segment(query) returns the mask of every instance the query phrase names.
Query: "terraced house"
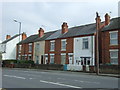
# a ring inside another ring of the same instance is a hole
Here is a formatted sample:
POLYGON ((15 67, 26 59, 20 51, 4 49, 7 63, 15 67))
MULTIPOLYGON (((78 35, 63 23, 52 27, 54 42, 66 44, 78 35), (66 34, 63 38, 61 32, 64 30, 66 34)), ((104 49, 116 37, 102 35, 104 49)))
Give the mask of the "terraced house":
POLYGON ((39 37, 38 38, 34 40, 34 48, 33 59, 36 64, 45 64, 49 63, 44 60, 45 44, 45 40, 51 35, 55 32, 57 31, 53 31, 45 33, 44 32, 44 31, 41 27, 39 31, 38 29, 39 35, 39 37))
POLYGON ((95 65, 95 47, 94 43, 95 41, 94 37, 96 29, 96 23, 92 24, 80 26, 69 28, 68 27, 67 23, 64 22, 61 27, 62 27, 61 30, 59 30, 47 39, 46 38, 45 49, 45 59, 48 60, 49 64, 63 64, 63 65, 67 64, 69 65, 69 69, 77 69, 82 70, 82 66, 80 65, 95 65))
POLYGON ((120 17, 114 18, 110 20, 109 17, 108 17, 106 21, 107 21, 106 24, 107 25, 103 28, 99 30, 101 30, 101 42, 100 40, 101 44, 101 54, 100 52, 101 56, 102 64, 107 64, 116 65, 120 65, 120 17))
POLYGON ((45 43, 45 39, 51 35, 53 33, 54 33, 54 31, 52 32, 44 33, 44 31, 41 27, 38 31, 38 34, 32 35, 27 38, 19 43, 17 45, 17 57, 16 58, 20 60, 32 60, 37 64, 44 64, 45 63, 44 60, 44 53, 45 43))
POLYGON ((110 16, 106 13, 104 22, 101 22, 100 16, 97 13, 96 18, 96 23, 79 26, 68 28, 67 22, 66 24, 65 21, 62 25, 60 30, 59 30, 47 39, 46 38, 45 49, 45 60, 47 60, 49 64, 61 64, 65 65, 65 64, 69 65, 67 67, 68 70, 74 69, 75 70, 83 70, 83 66, 95 66, 97 62, 97 43, 98 44, 99 51, 98 49, 99 55, 99 64, 104 64, 109 63, 114 64, 115 61, 116 63, 116 64, 120 62, 120 59, 118 58, 120 54, 119 55, 120 47, 119 49, 120 44, 119 37, 119 26, 118 28, 119 22, 119 18, 115 18, 110 20, 110 16), (97 42, 97 36, 96 38, 97 31, 96 33, 97 29, 99 34, 98 39, 98 43, 97 42), (118 43, 116 44, 111 46, 109 42, 114 43, 118 43), (107 34, 109 31, 109 35, 107 35, 107 34), (113 39, 110 38, 114 37, 113 38, 113 39), (113 34, 112 32, 113 30, 113 34), (106 38, 106 34, 107 36, 106 38))
POLYGON ((120 19, 119 17, 111 19, 110 18, 110 17, 106 12, 105 17, 105 21, 101 22, 100 16, 99 16, 97 12, 96 16, 95 21, 96 19, 96 23, 93 23, 79 26, 68 28, 68 24, 65 22, 61 25, 61 29, 50 32, 44 33, 44 31, 41 27, 39 31, 38 29, 38 34, 34 35, 32 35, 26 39, 17 44, 17 58, 19 59, 28 60, 32 60, 37 64, 58 64, 67 65, 67 70, 77 70, 82 71, 84 66, 87 67, 95 67, 97 63, 98 57, 99 59, 99 64, 108 64, 119 65, 120 63, 120 19), (97 56, 98 54, 99 52, 99 56, 97 56), (97 37, 98 34, 98 39, 97 37), (98 52, 97 50, 98 48, 98 52))

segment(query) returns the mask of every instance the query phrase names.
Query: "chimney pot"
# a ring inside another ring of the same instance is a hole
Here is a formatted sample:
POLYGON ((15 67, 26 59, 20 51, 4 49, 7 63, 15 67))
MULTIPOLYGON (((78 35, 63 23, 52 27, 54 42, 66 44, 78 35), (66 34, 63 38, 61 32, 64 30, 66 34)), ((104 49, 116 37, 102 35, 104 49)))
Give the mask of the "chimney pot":
POLYGON ((22 40, 25 40, 27 37, 26 33, 24 31, 22 34, 22 40))
POLYGON ((63 22, 62 27, 62 34, 66 33, 67 31, 68 33, 68 26, 66 22, 63 22))
POLYGON ((10 35, 6 35, 6 40, 11 38, 11 36, 10 35))
POLYGON ((110 17, 107 12, 105 15, 105 25, 108 25, 110 22, 110 17))
POLYGON ((42 37, 44 35, 44 31, 41 27, 38 31, 39 35, 39 37, 42 37))

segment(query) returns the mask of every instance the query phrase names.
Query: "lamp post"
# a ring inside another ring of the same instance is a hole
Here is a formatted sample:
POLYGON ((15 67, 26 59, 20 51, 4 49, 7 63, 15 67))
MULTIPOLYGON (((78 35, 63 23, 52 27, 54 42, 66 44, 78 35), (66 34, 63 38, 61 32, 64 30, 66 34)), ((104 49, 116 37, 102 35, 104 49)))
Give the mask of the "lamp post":
POLYGON ((14 20, 14 22, 18 22, 19 24, 19 41, 20 43, 20 39, 21 29, 21 22, 20 22, 16 20, 14 20))

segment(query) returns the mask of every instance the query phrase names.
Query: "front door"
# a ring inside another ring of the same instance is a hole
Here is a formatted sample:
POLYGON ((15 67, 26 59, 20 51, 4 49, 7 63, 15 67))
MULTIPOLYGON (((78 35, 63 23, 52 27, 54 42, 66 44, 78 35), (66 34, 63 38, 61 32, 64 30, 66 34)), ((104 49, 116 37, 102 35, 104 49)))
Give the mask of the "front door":
POLYGON ((36 56, 36 64, 39 64, 39 56, 36 56))
POLYGON ((41 63, 42 65, 44 61, 43 60, 43 55, 41 55, 41 63))
POLYGON ((48 56, 45 56, 45 64, 48 64, 48 56))
POLYGON ((73 64, 73 55, 69 55, 69 64, 73 64))

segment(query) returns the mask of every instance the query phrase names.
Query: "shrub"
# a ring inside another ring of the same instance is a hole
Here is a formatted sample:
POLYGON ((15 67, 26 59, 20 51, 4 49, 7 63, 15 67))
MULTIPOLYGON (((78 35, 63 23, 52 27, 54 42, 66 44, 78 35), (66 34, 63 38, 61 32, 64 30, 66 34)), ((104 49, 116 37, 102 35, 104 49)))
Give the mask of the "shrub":
POLYGON ((3 63, 6 64, 12 64, 17 63, 17 60, 3 60, 3 63))
POLYGON ((20 64, 34 64, 34 61, 30 60, 17 60, 17 63, 20 64))

